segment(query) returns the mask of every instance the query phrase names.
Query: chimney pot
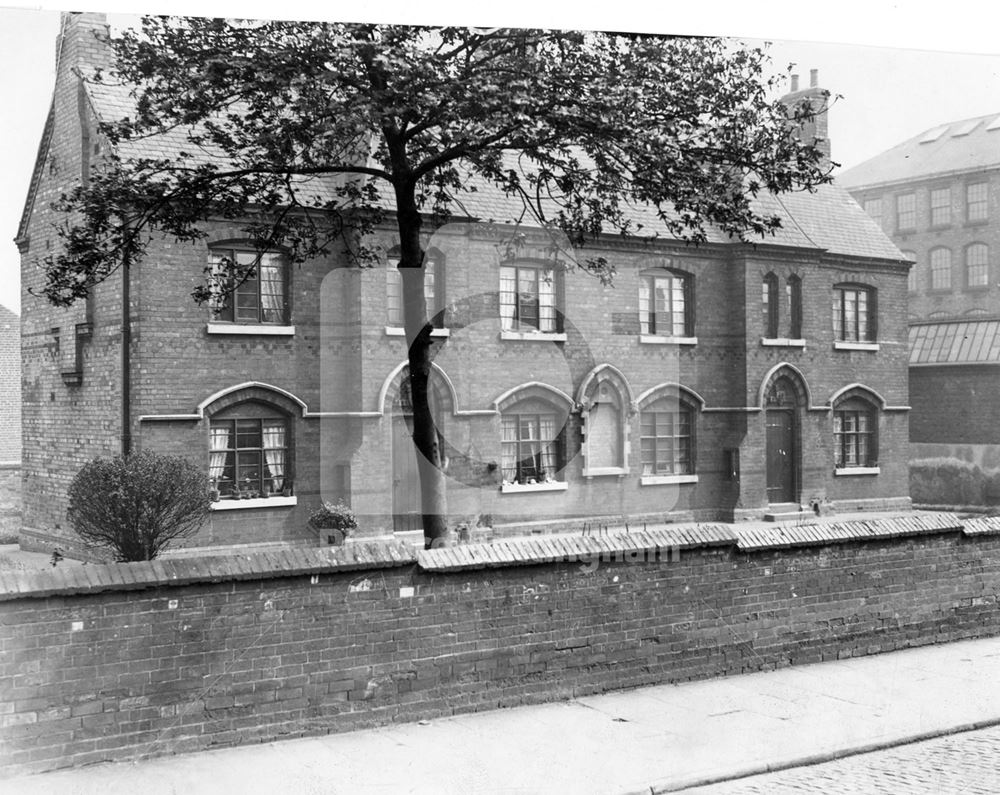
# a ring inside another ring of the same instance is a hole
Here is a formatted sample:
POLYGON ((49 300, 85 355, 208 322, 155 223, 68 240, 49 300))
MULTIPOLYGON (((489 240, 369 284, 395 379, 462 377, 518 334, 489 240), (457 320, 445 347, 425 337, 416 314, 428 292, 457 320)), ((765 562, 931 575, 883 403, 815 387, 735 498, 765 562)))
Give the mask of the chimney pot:
POLYGON ((814 88, 818 86, 818 69, 810 69, 810 86, 814 88))
POLYGON ((791 74, 791 92, 793 93, 799 90, 799 74, 791 74))

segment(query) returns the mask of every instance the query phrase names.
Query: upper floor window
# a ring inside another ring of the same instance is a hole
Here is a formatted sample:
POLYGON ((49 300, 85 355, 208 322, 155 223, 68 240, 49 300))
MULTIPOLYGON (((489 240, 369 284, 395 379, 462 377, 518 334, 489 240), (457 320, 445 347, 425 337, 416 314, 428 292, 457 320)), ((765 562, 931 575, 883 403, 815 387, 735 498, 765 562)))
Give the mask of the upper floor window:
POLYGON ((913 262, 916 258, 915 253, 911 251, 901 251, 904 257, 912 262, 911 267, 908 272, 908 277, 907 286, 908 292, 913 293, 917 292, 919 288, 918 269, 916 262, 913 262))
POLYGON ((882 218, 882 202, 881 198, 870 198, 864 200, 864 211, 877 222, 881 224, 882 218))
POLYGON ((559 332, 559 315, 557 303, 557 279, 555 271, 550 267, 529 263, 519 263, 515 265, 505 265, 500 267, 500 304, 501 326, 504 331, 520 331, 559 332))
POLYGON ((250 403, 238 406, 212 418, 210 429, 209 476, 222 499, 235 499, 280 494, 287 484, 289 459, 289 430, 287 418, 262 405, 250 403))
POLYGON ((646 476, 669 475, 691 475, 695 473, 694 410, 687 402, 675 397, 662 397, 642 407, 640 411, 640 438, 641 474, 646 476))
POLYGON ((786 293, 788 317, 788 336, 792 339, 801 339, 802 335, 802 280, 797 274, 793 274, 788 277, 786 284, 786 293))
POLYGON ((566 413, 541 398, 529 398, 516 403, 503 411, 501 415, 501 468, 504 482, 513 484, 528 485, 557 481, 565 464, 563 431, 566 413))
POLYGON ((282 325, 288 323, 287 280, 287 269, 284 257, 274 252, 259 253, 253 250, 226 248, 212 248, 209 255, 210 264, 214 273, 235 272, 236 283, 216 312, 216 319, 241 324, 267 324, 282 325))
POLYGON ((640 276, 639 298, 640 334, 654 336, 679 337, 694 337, 693 296, 694 279, 691 274, 661 269, 654 272, 647 271, 640 276))
POLYGON ((930 290, 950 290, 952 285, 952 270, 951 251, 946 248, 936 248, 930 251, 930 290))
POLYGON ((930 225, 933 227, 938 227, 950 225, 951 221, 951 193, 950 188, 943 188, 930 190, 930 225))
POLYGON ((913 193, 896 196, 896 225, 897 231, 910 231, 916 229, 916 199, 913 193))
POLYGON ((859 398, 850 398, 837 405, 833 411, 834 431, 835 465, 836 469, 870 467, 877 466, 877 414, 873 405, 859 398))
POLYGON ((989 249, 987 245, 982 243, 973 243, 965 248, 966 282, 967 288, 984 288, 989 286, 989 249))
POLYGON ((874 342, 877 338, 877 291, 869 286, 845 284, 835 286, 833 294, 832 314, 835 340, 849 342, 874 342))
POLYGON ((777 338, 779 334, 779 279, 774 273, 769 273, 763 277, 762 286, 762 306, 764 333, 765 338, 777 338))
POLYGON ((988 183, 983 182, 966 185, 966 220, 970 222, 983 221, 988 218, 988 183))
MULTIPOLYGON (((424 269, 424 291, 427 320, 436 328, 444 328, 444 259, 440 252, 435 249, 431 249, 425 252, 424 269)), ((400 251, 398 246, 390 250, 387 256, 386 273, 386 285, 387 325, 391 327, 402 328, 404 323, 402 276, 398 267, 400 251)))

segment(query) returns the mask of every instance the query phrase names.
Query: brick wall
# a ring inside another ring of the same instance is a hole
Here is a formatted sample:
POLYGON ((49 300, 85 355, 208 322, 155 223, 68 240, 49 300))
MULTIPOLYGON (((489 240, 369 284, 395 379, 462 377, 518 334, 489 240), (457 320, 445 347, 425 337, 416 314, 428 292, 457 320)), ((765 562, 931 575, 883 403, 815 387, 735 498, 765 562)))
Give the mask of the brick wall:
POLYGON ((518 540, 416 553, 402 546, 364 544, 331 550, 66 568, 34 574, 0 572, 0 739, 7 774, 333 731, 474 710, 544 701, 611 689, 757 670, 1000 632, 996 603, 1000 565, 1000 521, 980 518, 962 525, 950 514, 895 519, 762 530, 737 534, 727 526, 666 527, 628 535, 518 540))
POLYGON ((997 400, 997 386, 1000 381, 1000 367, 993 365, 969 365, 964 366, 914 367, 908 370, 912 405, 910 431, 910 440, 919 443, 981 444, 1000 444, 1000 404, 997 400))
POLYGON ((19 464, 6 464, 0 463, 0 537, 15 538, 21 529, 21 470, 19 464))
POLYGON ((20 317, 5 307, 0 306, 0 464, 15 462, 19 463, 21 459, 21 414, 20 375, 21 371, 20 356, 20 317))

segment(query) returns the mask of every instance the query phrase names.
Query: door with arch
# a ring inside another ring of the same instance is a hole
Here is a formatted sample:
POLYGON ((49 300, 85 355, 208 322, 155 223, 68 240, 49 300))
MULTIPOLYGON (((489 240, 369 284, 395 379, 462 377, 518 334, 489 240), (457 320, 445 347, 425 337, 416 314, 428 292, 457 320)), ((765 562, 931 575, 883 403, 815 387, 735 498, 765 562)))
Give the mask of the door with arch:
POLYGON ((798 502, 799 462, 798 426, 799 418, 794 384, 787 377, 781 377, 771 385, 765 397, 766 487, 768 503, 773 504, 798 502))

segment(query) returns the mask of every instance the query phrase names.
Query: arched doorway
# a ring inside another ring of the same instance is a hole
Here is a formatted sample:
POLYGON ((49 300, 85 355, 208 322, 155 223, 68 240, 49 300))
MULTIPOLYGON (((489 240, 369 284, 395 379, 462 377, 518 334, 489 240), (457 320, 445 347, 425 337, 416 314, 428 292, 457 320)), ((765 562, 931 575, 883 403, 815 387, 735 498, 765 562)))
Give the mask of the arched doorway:
POLYGON ((801 487, 801 434, 800 430, 803 390, 788 374, 781 374, 772 380, 764 394, 766 484, 767 500, 769 504, 798 504, 801 487))

